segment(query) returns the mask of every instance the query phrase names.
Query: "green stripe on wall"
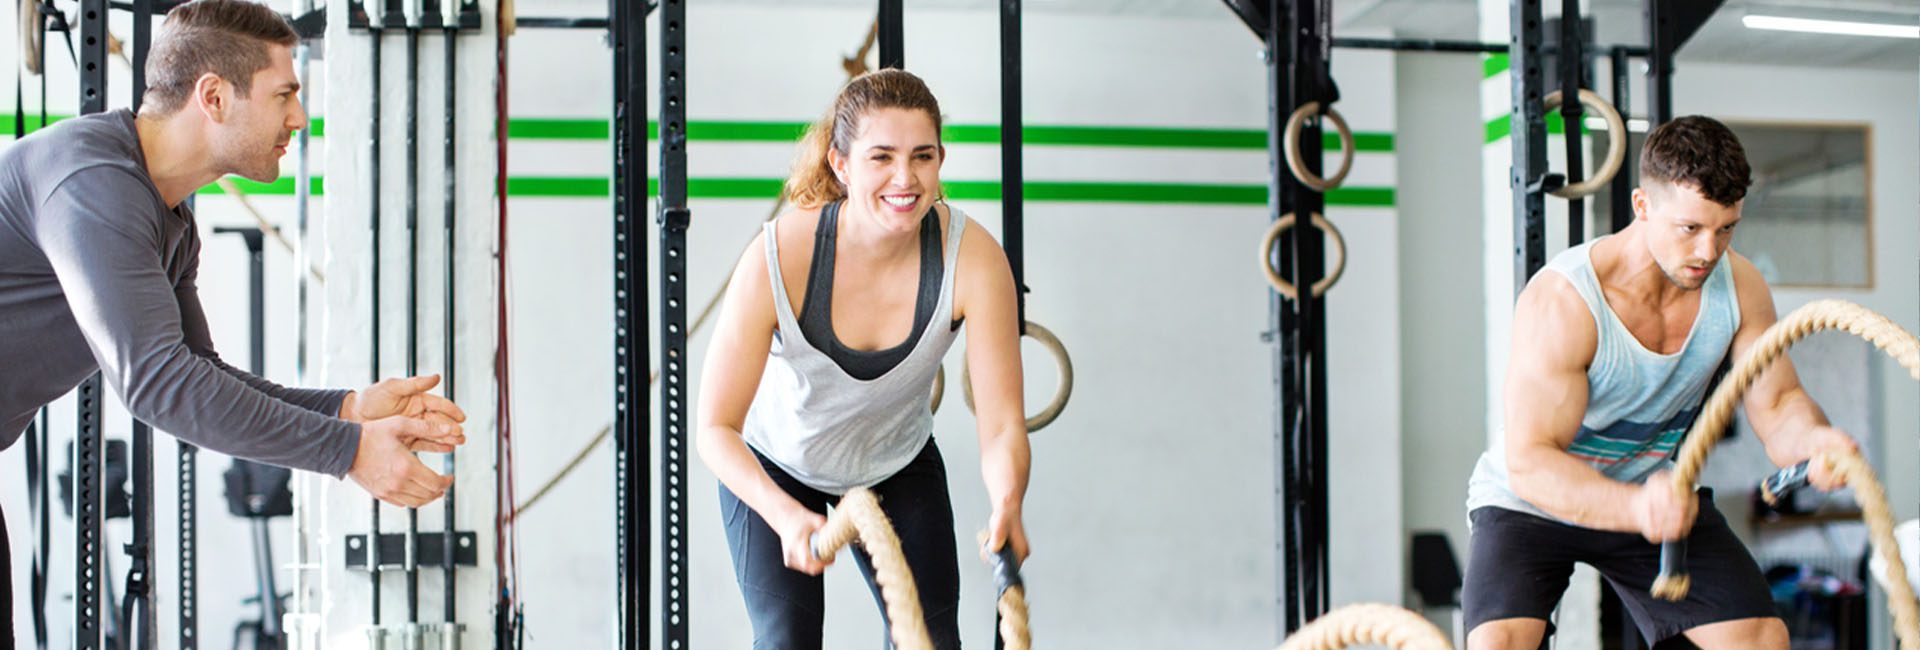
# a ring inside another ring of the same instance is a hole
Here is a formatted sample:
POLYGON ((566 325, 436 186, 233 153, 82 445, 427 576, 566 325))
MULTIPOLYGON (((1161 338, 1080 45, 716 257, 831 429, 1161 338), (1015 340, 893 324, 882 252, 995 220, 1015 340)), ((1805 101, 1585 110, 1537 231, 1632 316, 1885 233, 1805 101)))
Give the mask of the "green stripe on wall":
MULTIPOLYGON (((1050 125, 1030 125, 1023 128, 1024 144, 1038 146, 1086 146, 1164 148, 1265 150, 1267 132, 1257 129, 1229 129, 1050 125)), ((693 141, 791 143, 799 139, 809 124, 800 122, 728 121, 689 121, 688 136, 693 141)), ((508 134, 511 139, 544 140, 608 140, 611 136, 610 122, 601 119, 547 118, 513 118, 508 121, 508 134)), ((948 142, 958 144, 998 144, 1000 136, 999 126, 991 124, 948 124, 943 135, 948 142)), ((1391 153, 1395 145, 1392 132, 1355 132, 1355 148, 1360 152, 1391 153)), ((310 136, 324 138, 327 128, 325 117, 311 119, 310 136)), ((1340 146, 1334 134, 1323 134, 1323 146, 1332 151, 1340 146)), ((649 132, 657 135, 658 122, 649 122, 649 132)), ((0 113, 6 124, 12 122, 12 115, 0 113)), ((49 115, 50 122, 71 117, 49 115)))
MULTIPOLYGON (((1507 116, 1500 116, 1487 121, 1484 127, 1485 143, 1490 144, 1508 138, 1511 132, 1511 118, 1507 116)), ((1550 112, 1545 117, 1546 132, 1551 135, 1563 134, 1565 130, 1562 116, 1556 112, 1550 112)), ((1583 125, 1581 131, 1584 135, 1587 131, 1583 125)))
MULTIPOLYGON (((1266 186, 1253 184, 1199 184, 1036 181, 1025 183, 1026 198, 1034 201, 1246 205, 1266 205, 1266 186)), ((610 193, 610 179, 603 177, 515 177, 508 180, 508 196, 559 198, 606 198, 610 193)), ((700 199, 774 199, 783 183, 780 179, 748 178, 697 178, 689 180, 689 197, 700 199)), ((1391 187, 1355 187, 1335 189, 1326 196, 1328 205, 1367 207, 1393 207, 1396 193, 1391 187)), ((951 181, 944 184, 951 198, 963 200, 997 200, 1002 194, 998 181, 951 181)), ((265 184, 235 178, 235 183, 249 195, 282 196, 293 195, 294 185, 291 177, 265 184)), ((312 195, 323 195, 322 178, 312 178, 312 195)), ((217 195, 225 193, 216 184, 201 189, 200 194, 217 195)), ((658 179, 649 179, 649 195, 658 195, 658 179)))
POLYGON ((1510 68, 1509 54, 1485 54, 1483 60, 1483 78, 1492 78, 1507 72, 1510 68))
MULTIPOLYGON (((238 177, 229 176, 228 180, 232 181, 239 190, 248 195, 281 195, 290 196, 294 194, 296 189, 295 180, 291 177, 283 177, 271 183, 261 183, 238 177)), ((323 189, 323 179, 319 177, 310 177, 309 181, 310 195, 321 196, 323 189)), ((222 195, 226 192, 217 184, 209 184, 199 190, 198 194, 211 195, 222 195)))

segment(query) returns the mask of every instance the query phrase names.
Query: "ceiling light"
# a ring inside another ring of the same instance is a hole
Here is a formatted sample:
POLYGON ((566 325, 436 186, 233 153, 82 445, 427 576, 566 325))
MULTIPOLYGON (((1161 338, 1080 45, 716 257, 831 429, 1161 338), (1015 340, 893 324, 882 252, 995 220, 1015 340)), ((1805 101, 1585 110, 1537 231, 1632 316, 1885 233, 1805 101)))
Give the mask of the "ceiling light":
POLYGON ((1752 29, 1897 38, 1920 39, 1920 25, 1905 25, 1882 23, 1783 17, 1763 15, 1745 15, 1741 21, 1748 28, 1752 29))

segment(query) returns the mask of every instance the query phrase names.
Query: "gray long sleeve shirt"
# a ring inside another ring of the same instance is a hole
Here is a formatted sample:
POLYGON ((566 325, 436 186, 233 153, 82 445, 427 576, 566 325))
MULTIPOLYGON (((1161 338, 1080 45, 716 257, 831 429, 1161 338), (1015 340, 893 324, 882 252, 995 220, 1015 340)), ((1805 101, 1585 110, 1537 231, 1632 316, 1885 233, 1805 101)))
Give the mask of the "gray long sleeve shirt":
POLYGON ((37 410, 99 369, 137 419, 201 447, 266 463, 338 476, 350 469, 359 442, 360 426, 335 418, 347 391, 286 388, 229 366, 216 356, 195 284, 201 245, 191 209, 168 209, 148 175, 132 113, 123 110, 66 120, 0 150, 0 450, 16 442, 37 410))

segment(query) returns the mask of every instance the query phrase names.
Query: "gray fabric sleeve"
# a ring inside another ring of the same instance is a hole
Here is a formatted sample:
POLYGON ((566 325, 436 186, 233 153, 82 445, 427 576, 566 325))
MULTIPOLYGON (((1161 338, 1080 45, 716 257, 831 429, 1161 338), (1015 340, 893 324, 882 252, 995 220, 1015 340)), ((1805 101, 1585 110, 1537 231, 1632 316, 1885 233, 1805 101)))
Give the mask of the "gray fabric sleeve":
POLYGON ((186 342, 180 305, 163 268, 160 225, 155 222, 154 198, 146 182, 126 171, 104 166, 77 171, 50 194, 37 212, 34 232, 62 287, 72 311, 103 374, 135 417, 193 444, 241 458, 341 477, 352 465, 360 433, 358 425, 300 408, 254 389, 191 350, 186 342))
POLYGON ((337 416, 345 396, 351 391, 335 389, 311 389, 286 387, 226 363, 215 350, 208 322, 197 294, 198 246, 187 255, 188 270, 174 288, 175 299, 180 309, 181 323, 186 345, 195 354, 210 361, 224 372, 245 383, 251 388, 304 409, 329 416, 337 416))

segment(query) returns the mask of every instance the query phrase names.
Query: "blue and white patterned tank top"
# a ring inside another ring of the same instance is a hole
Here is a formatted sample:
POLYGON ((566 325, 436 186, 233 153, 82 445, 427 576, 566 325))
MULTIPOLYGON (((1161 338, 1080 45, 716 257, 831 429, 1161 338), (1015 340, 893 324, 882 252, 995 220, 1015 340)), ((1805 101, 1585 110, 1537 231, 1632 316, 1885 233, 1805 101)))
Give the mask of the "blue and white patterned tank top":
MULTIPOLYGON (((1670 459, 1699 412, 1706 391, 1728 352, 1741 320, 1729 257, 1723 257, 1704 283, 1699 312, 1682 348, 1676 354, 1661 354, 1643 347, 1608 305, 1588 252, 1597 239, 1559 253, 1545 268, 1566 277, 1586 303, 1597 327, 1597 347, 1588 372, 1588 405, 1578 433, 1567 451, 1614 480, 1637 484, 1656 471, 1671 466, 1670 459)), ((1509 483, 1503 435, 1501 444, 1482 454, 1469 483, 1468 510, 1490 505, 1552 518, 1513 493, 1509 483)))

